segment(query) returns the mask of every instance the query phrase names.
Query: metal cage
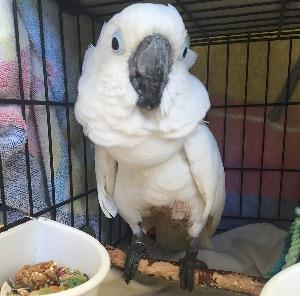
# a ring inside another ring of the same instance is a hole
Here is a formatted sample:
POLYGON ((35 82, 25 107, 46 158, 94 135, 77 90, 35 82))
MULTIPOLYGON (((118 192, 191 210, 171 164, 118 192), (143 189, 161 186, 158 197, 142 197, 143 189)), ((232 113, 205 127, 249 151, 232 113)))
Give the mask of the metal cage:
MULTIPOLYGON (((300 138, 289 133, 292 118, 293 126, 300 127, 299 117, 295 118, 294 111, 300 107, 300 94, 297 90, 300 73, 300 57, 297 51, 300 34, 300 1, 296 0, 256 1, 224 0, 180 1, 168 1, 175 6, 182 15, 191 39, 191 46, 198 50, 201 67, 196 71, 210 92, 214 92, 215 85, 214 76, 218 75, 222 85, 222 98, 211 96, 212 106, 207 118, 216 135, 225 166, 227 180, 234 180, 236 192, 234 197, 229 196, 219 231, 223 231, 240 225, 260 221, 269 221, 283 227, 287 227, 294 216, 294 207, 298 205, 300 196, 296 189, 300 183, 300 157, 290 146, 300 147, 300 138), (272 149, 268 143, 273 136, 268 124, 276 124, 280 121, 280 138, 276 143, 277 164, 268 166, 266 159, 272 149), (274 100, 270 98, 270 85, 276 83, 276 72, 281 69, 282 87, 274 100), (253 73, 257 74, 256 83, 263 85, 259 100, 248 100, 254 88, 252 79, 253 73), (265 197, 265 188, 272 182, 277 183, 275 193, 277 199, 270 204, 265 197), (234 125, 238 125, 239 150, 228 154, 228 148, 234 140, 234 125), (233 101, 230 97, 230 89, 234 83, 241 84, 239 101, 233 101), (281 67, 273 69, 272 64, 277 56, 273 56, 276 48, 282 46, 281 67), (251 201, 247 200, 244 190, 245 186, 256 190, 256 197, 251 201), (248 116, 259 112, 259 126, 249 124, 248 116), (237 162, 229 161, 235 152, 240 155, 237 162), (250 164, 247 159, 249 152, 255 159, 254 164, 250 164), (230 81, 237 71, 242 80, 230 81), (259 135, 256 140, 251 138, 253 129, 259 135), (239 123, 234 123, 229 120, 235 117, 239 118, 239 123), (222 65, 213 61, 222 56, 222 65), (256 52, 261 57, 258 61, 253 58, 256 52), (286 194, 287 187, 293 187, 290 194, 286 194), (233 64, 240 59, 240 67, 233 64), (265 210, 271 206, 272 211, 265 210), (286 195, 293 197, 285 199, 286 195)), ((56 1, 59 34, 61 57, 61 74, 63 78, 63 98, 57 101, 50 97, 49 68, 46 61, 47 51, 45 44, 45 22, 44 17, 47 13, 41 0, 36 1, 39 25, 39 37, 44 92, 43 99, 36 99, 31 95, 26 99, 24 83, 24 65, 21 48, 19 7, 22 0, 13 0, 12 4, 17 61, 18 66, 19 98, 0 98, 2 108, 9 105, 20 107, 23 120, 28 121, 28 113, 32 108, 43 118, 48 150, 46 158, 48 169, 45 204, 42 208, 35 209, 35 198, 32 162, 30 155, 30 135, 22 148, 25 180, 19 197, 28 204, 17 218, 10 219, 10 213, 14 211, 8 201, 7 185, 10 177, 4 163, 6 155, 0 153, 0 190, 1 194, 0 213, 0 231, 4 231, 33 217, 45 216, 56 220, 62 208, 68 207, 68 224, 77 227, 91 226, 90 214, 91 208, 95 213, 95 206, 90 204, 90 197, 96 194, 96 185, 87 171, 93 171, 91 156, 91 144, 77 127, 71 125, 76 89, 76 85, 68 85, 67 53, 66 40, 71 37, 65 31, 65 17, 71 15, 76 42, 72 44, 77 48, 77 55, 70 58, 78 67, 77 80, 79 76, 84 52, 87 45, 96 42, 102 23, 120 10, 137 1, 92 1, 56 1), (62 125, 65 132, 65 149, 64 162, 68 177, 67 195, 61 200, 57 200, 56 168, 53 115, 57 110, 64 118, 62 125), (82 185, 82 191, 74 190, 74 173, 78 172, 78 167, 74 168, 74 156, 71 136, 73 128, 79 135, 81 150, 80 181, 82 185), (84 219, 76 222, 76 205, 79 201, 84 219), (83 22, 88 22, 88 30, 83 30, 83 22), (73 94, 70 100, 70 89, 73 94)), ((91 229, 100 240, 111 243, 115 243, 131 232, 120 216, 107 221, 98 205, 91 229)), ((166 1, 153 1, 160 4, 166 1)))

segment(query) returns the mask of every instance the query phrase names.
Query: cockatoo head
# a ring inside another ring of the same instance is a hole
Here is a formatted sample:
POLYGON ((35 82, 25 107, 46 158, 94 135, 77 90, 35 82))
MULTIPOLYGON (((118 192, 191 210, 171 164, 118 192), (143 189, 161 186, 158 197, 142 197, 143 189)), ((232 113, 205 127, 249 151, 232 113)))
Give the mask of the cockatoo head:
POLYGON ((183 137, 190 133, 204 117, 210 106, 207 92, 199 80, 189 73, 189 68, 195 63, 196 55, 189 47, 189 39, 182 18, 176 9, 170 5, 141 3, 129 6, 103 25, 96 47, 90 46, 86 53, 78 89, 78 99, 74 109, 77 120, 83 125, 85 132, 94 143, 106 146, 130 146, 150 135, 154 134, 166 138, 176 138, 183 137))

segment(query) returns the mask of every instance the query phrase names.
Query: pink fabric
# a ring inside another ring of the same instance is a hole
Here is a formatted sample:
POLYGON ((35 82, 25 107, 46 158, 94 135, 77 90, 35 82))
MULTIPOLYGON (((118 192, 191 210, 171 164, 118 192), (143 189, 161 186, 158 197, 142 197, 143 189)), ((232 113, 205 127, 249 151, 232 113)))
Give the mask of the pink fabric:
MULTIPOLYGON (((273 123, 266 119, 265 128, 264 153, 262 153, 264 121, 264 106, 260 107, 248 107, 246 111, 244 149, 244 159, 243 164, 244 168, 260 168, 263 156, 263 167, 270 169, 281 169, 282 163, 282 154, 285 116, 284 111, 278 122, 273 123)), ((225 153, 224 165, 228 168, 242 168, 242 159, 244 112, 244 108, 235 107, 227 109, 225 153)), ((299 108, 289 107, 286 128, 285 150, 283 169, 300 169, 300 138, 299 115, 299 108)), ((296 172, 283 172, 281 199, 286 200, 292 200, 296 201, 299 199, 300 179, 300 173, 296 172)), ((262 173, 262 186, 261 190, 262 198, 272 198, 277 199, 280 194, 280 172, 276 171, 266 171, 262 173)), ((207 118, 210 127, 218 142, 221 153, 223 153, 224 143, 224 124, 225 110, 221 108, 215 108, 210 111, 207 118)), ((260 172, 245 170, 243 176, 243 199, 247 196, 258 197, 260 188, 260 172)), ((241 170, 230 170, 226 172, 226 184, 228 192, 234 192, 240 195, 241 183, 241 170)), ((267 114, 273 109, 269 106, 266 110, 267 114)), ((213 97, 211 102, 215 103, 213 97)))
POLYGON ((8 106, 5 106, 1 107, 0 114, 0 127, 3 127, 7 125, 13 125, 23 129, 26 130, 26 124, 22 117, 22 115, 20 112, 20 108, 16 106, 10 106, 12 105, 8 106))
MULTIPOLYGON (((13 99, 20 99, 20 91, 19 74, 19 69, 18 62, 16 56, 15 60, 11 61, 0 60, 0 93, 2 98, 13 99)), ((25 48, 21 50, 22 71, 23 87, 26 100, 29 99, 30 91, 30 53, 29 48, 25 48)))

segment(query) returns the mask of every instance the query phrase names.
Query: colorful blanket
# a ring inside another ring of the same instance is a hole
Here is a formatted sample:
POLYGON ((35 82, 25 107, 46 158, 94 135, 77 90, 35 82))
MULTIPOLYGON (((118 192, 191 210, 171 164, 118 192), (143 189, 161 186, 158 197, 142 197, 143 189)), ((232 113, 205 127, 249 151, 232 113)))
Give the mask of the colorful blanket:
MULTIPOLYGON (((16 104, 2 104, 0 110, 0 152, 2 160, 6 203, 9 210, 7 217, 9 224, 29 214, 29 192, 27 178, 25 147, 26 140, 28 140, 29 159, 33 206, 34 214, 52 205, 52 193, 54 189, 55 203, 60 203, 70 198, 70 187, 67 126, 66 107, 50 106, 49 111, 53 157, 53 177, 54 188, 52 187, 48 130, 46 106, 42 105, 27 105, 23 115, 19 100, 16 104)), ((65 94, 63 62, 60 34, 59 10, 55 1, 47 0, 42 2, 44 43, 46 63, 48 94, 45 93, 39 19, 37 2, 33 0, 25 1, 19 0, 17 4, 17 8, 24 97, 24 100, 45 101, 46 94, 51 102, 65 102, 65 94)), ((0 99, 21 100, 18 63, 12 1, 6 0, 0 2, 0 17, 1 21, 0 36, 0 99)), ((71 132, 70 136, 72 152, 72 174, 73 196, 84 193, 83 147, 82 134, 75 120, 72 108, 70 108, 70 122, 71 132)), ((78 62, 77 41, 77 32, 72 29, 76 26, 76 18, 64 15, 65 31, 66 61, 73 60, 70 68, 74 74, 68 77, 69 101, 75 102, 76 86, 80 72, 78 62)), ((85 200, 74 201, 75 226, 82 227, 86 222, 85 200)), ((95 188, 92 145, 87 143, 89 189, 95 188)), ((98 216, 95 193, 89 196, 90 223, 98 230, 98 216)), ((71 223, 70 205, 66 205, 57 209, 57 220, 67 224, 71 223)), ((88 29, 83 26, 83 30, 88 29)))

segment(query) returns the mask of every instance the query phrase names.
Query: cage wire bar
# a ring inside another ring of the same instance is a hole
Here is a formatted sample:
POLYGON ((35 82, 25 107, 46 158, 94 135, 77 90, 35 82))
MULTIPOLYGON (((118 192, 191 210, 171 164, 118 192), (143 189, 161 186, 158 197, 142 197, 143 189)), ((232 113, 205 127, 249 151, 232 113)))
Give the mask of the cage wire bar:
MULTIPOLYGON (((86 224, 89 225, 88 210, 88 197, 87 193, 88 189, 87 170, 87 147, 86 138, 83 134, 82 136, 83 147, 84 165, 84 186, 85 190, 86 214, 86 224)), ((78 14, 76 18, 77 22, 77 33, 78 39, 77 37, 78 45, 78 51, 79 69, 81 75, 82 64, 82 60, 81 55, 82 57, 81 42, 80 22, 80 17, 78 14)), ((74 224, 74 215, 72 212, 72 227, 74 224)))
POLYGON ((247 44, 246 63, 245 69, 246 68, 245 86, 244 93, 244 97, 243 118, 243 124, 242 145, 242 156, 240 174, 241 181, 240 184, 240 201, 239 206, 240 204, 239 212, 239 216, 242 216, 243 204, 243 189, 244 169, 244 163, 245 143, 246 123, 246 116, 247 108, 246 110, 248 95, 248 86, 249 66, 249 57, 250 41, 248 36, 247 44))
MULTIPOLYGON (((25 101, 24 91, 23 84, 22 68, 21 61, 20 47, 19 36, 18 21, 17 16, 16 1, 13 1, 13 9, 14 25, 15 29, 16 47, 17 51, 18 67, 19 81, 20 93, 22 116, 25 121, 26 117, 26 113, 24 101, 25 101)), ((28 141, 26 141, 25 144, 25 148, 26 168, 27 180, 28 180, 27 184, 28 186, 29 204, 30 210, 29 215, 33 215, 33 207, 32 190, 30 172, 30 162, 29 158, 28 141)))
MULTIPOLYGON (((184 1, 176 0, 174 1, 168 1, 178 9, 183 15, 188 30, 192 39, 204 39, 221 36, 224 31, 225 37, 229 32, 232 36, 240 30, 246 31, 249 29, 255 29, 254 32, 258 33, 258 29, 262 29, 263 32, 267 32, 269 27, 278 27, 276 34, 281 35, 283 25, 299 25, 299 14, 292 14, 299 11, 299 7, 295 8, 288 8, 288 3, 299 3, 299 1, 280 0, 274 1, 253 1, 246 3, 239 1, 213 0, 191 1, 184 1), (235 24, 245 26, 235 26, 231 28, 222 28, 222 27, 235 24), (216 13, 218 15, 206 16, 207 13, 216 13), (207 6, 212 3, 220 4, 212 7, 207 6), (254 21, 262 24, 249 25, 254 21), (253 8, 258 9, 257 11, 246 11, 253 8), (250 16, 255 18, 246 19, 250 16), (272 8, 277 5, 279 8, 272 8), (230 19, 229 22, 225 20, 230 19)), ((115 12, 135 1, 101 1, 100 3, 85 5, 85 9, 91 12, 96 9, 103 10, 95 15, 100 19, 106 19, 111 17, 115 12)))
MULTIPOLYGON (((267 41, 267 56, 266 75, 265 84, 264 109, 263 126, 262 147, 262 154, 260 163, 260 167, 263 168, 264 164, 265 141, 266 128, 267 110, 268 97, 269 81, 270 60, 270 41, 267 41)), ((260 220, 261 217, 261 207, 262 199, 261 201, 262 189, 262 184, 263 172, 261 169, 260 173, 259 180, 260 187, 259 185, 259 196, 258 211, 257 215, 260 220)))
MULTIPOLYGON (((93 16, 92 19, 92 43, 94 47, 96 44, 96 37, 95 24, 95 20, 93 16)), ((101 208, 99 204, 98 207, 98 223, 100 228, 102 224, 101 218, 102 216, 101 208)), ((100 233, 99 236, 101 239, 100 233)))
MULTIPOLYGON (((67 77, 65 52, 64 37, 63 27, 64 27, 62 12, 62 8, 60 4, 59 7, 59 19, 60 31, 61 45, 62 51, 63 73, 64 79, 65 99, 65 103, 68 104, 69 103, 68 90, 68 86, 67 77)), ((73 184, 72 180, 73 174, 72 170, 71 147, 71 139, 70 134, 71 136, 70 125, 70 114, 69 109, 66 105, 66 109, 67 129, 68 153, 69 178, 70 194, 71 198, 73 195, 73 184)), ((71 226, 74 226, 74 201, 72 200, 70 201, 71 211, 71 226)))
MULTIPOLYGON (((285 156, 285 155, 286 133, 288 112, 288 108, 286 104, 284 108, 285 109, 284 124, 283 140, 282 145, 281 163, 280 180, 280 185, 279 198, 278 213, 278 217, 280 217, 281 206, 282 198, 282 194, 283 176, 283 172, 285 156)), ((287 81, 287 85, 286 102, 288 102, 289 88, 290 79, 291 61, 292 51, 293 39, 290 39, 289 42, 289 53, 288 64, 287 81)))
MULTIPOLYGON (((300 100, 289 101, 292 90, 296 87, 292 73, 291 64, 293 45, 293 40, 300 39, 300 0, 266 1, 246 1, 206 0, 199 1, 187 0, 168 1, 177 8, 182 15, 191 39, 191 45, 206 48, 206 77, 205 86, 210 90, 211 50, 214 45, 226 45, 224 104, 212 104, 211 110, 224 110, 223 129, 223 145, 220 149, 224 162, 226 155, 226 151, 228 120, 228 111, 237 108, 241 108, 243 117, 242 128, 242 159, 240 167, 225 166, 225 172, 234 171, 239 172, 240 178, 239 208, 238 215, 223 215, 226 219, 248 222, 265 221, 288 225, 293 218, 281 217, 281 209, 284 173, 300 173, 300 168, 285 168, 285 153, 288 113, 288 106, 300 106, 300 100), (268 102, 270 78, 270 59, 272 42, 278 40, 289 40, 287 79, 284 95, 274 102, 268 102), (266 66, 264 98, 262 103, 248 103, 248 86, 250 45, 256 42, 266 42, 266 66), (263 108, 263 120, 260 165, 256 167, 248 167, 244 165, 245 149, 246 119, 248 108, 263 108), (264 166, 265 142, 267 133, 266 124, 269 114, 269 107, 275 112, 284 112, 284 122, 280 168, 269 168, 264 166), (244 102, 237 104, 231 104, 228 99, 231 53, 231 46, 240 43, 246 43, 246 56, 244 96, 244 102), (279 172, 280 178, 277 213, 277 218, 262 217, 262 190, 263 176, 264 172, 279 172), (259 176, 259 188, 257 214, 253 217, 243 216, 243 196, 244 176, 245 172, 257 172, 259 176)), ((27 138, 24 149, 25 155, 27 184, 23 184, 28 188, 29 211, 27 216, 38 217, 50 213, 52 219, 56 219, 57 209, 69 204, 71 208, 71 226, 75 226, 74 203, 79 200, 84 200, 85 206, 85 225, 90 227, 89 213, 90 209, 89 196, 98 190, 94 188, 89 188, 87 153, 87 139, 82 136, 83 154, 83 182, 84 191, 74 196, 71 134, 70 113, 75 104, 69 100, 66 58, 64 27, 64 13, 71 14, 76 17, 76 24, 78 55, 78 63, 81 72, 83 50, 81 39, 81 15, 87 16, 91 21, 91 43, 95 45, 97 37, 96 26, 101 27, 102 23, 120 10, 137 1, 97 1, 85 3, 85 1, 57 0, 62 56, 64 84, 64 101, 60 102, 50 100, 47 79, 48 77, 45 52, 42 1, 37 0, 40 30, 40 37, 45 95, 45 101, 31 100, 26 100, 24 95, 17 9, 17 0, 13 0, 13 10, 18 68, 20 95, 20 100, 0 98, 0 105, 20 105, 23 118, 26 122, 26 106, 41 106, 45 108, 49 146, 49 159, 51 183, 51 203, 44 209, 34 212, 32 196, 32 184, 30 163, 27 138), (56 202, 54 177, 51 117, 50 108, 61 108, 65 109, 67 135, 67 146, 69 185, 69 195, 67 199, 61 202, 56 202)), ((108 233, 108 243, 116 243, 130 233, 130 229, 119 215, 114 219, 106 219, 98 206, 99 239, 103 238, 101 231, 103 225, 109 222, 108 233)), ((12 223, 7 222, 7 208, 5 196, 5 180, 3 174, 3 162, 0 153, 0 189, 1 197, 0 214, 2 213, 3 225, 0 232, 26 221, 29 217, 23 217, 12 223)), ((153 1, 155 2, 166 3, 165 1, 153 1)))
POLYGON ((37 5, 38 3, 39 28, 40 26, 40 37, 42 57, 43 71, 44 85, 46 105, 46 114, 48 134, 49 149, 50 161, 51 183, 51 196, 53 207, 54 208, 50 211, 51 215, 51 219, 56 220, 56 201, 55 194, 54 173, 53 160, 52 137, 51 129, 50 114, 49 98, 48 79, 48 75, 46 61, 45 45, 44 30, 43 20, 42 5, 41 0, 38 0, 37 5))

